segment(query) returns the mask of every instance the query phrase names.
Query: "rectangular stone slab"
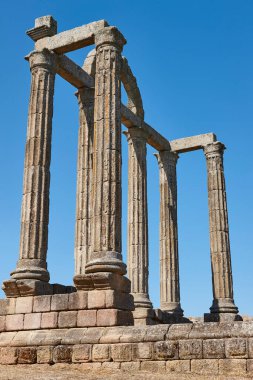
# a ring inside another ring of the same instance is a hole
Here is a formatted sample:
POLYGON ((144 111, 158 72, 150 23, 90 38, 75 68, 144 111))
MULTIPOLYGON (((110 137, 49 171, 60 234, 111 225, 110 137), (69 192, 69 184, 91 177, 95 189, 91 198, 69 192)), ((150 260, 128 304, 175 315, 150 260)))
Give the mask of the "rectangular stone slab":
POLYGON ((178 153, 182 153, 196 150, 201 149, 205 146, 216 141, 216 135, 213 133, 206 133, 208 134, 204 134, 183 138, 182 138, 170 141, 171 150, 178 153))
POLYGON ((60 54, 76 50, 83 47, 88 46, 94 43, 94 34, 101 29, 102 29, 108 25, 107 21, 103 20, 98 21, 94 22, 66 31, 57 34, 51 37, 46 37, 37 41, 35 45, 36 50, 41 50, 45 48, 52 50, 57 53, 60 54))

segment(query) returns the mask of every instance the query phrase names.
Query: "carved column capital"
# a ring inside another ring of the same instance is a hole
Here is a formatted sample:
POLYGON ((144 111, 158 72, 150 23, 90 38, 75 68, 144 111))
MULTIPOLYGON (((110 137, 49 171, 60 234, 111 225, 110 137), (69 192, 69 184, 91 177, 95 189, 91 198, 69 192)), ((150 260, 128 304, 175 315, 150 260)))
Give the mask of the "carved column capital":
POLYGON ((222 156, 226 148, 224 144, 218 141, 212 143, 207 145, 203 148, 206 158, 210 158, 216 156, 222 156))
POLYGON ((54 68, 56 63, 55 60, 55 55, 51 53, 48 49, 44 49, 40 51, 35 50, 31 52, 28 56, 25 57, 26 60, 29 61, 31 72, 34 68, 38 68, 37 67, 46 69, 49 71, 55 72, 54 68))
POLYGON ((129 131, 123 131, 123 133, 126 137, 128 142, 129 142, 129 140, 137 139, 138 140, 145 140, 143 141, 147 142, 148 134, 143 130, 137 127, 132 127, 127 130, 129 131))
POLYGON ((160 169, 167 166, 168 165, 172 165, 176 166, 179 156, 176 152, 168 151, 160 151, 159 153, 155 153, 154 155, 157 159, 158 163, 160 169))
POLYGON ((109 26, 109 27, 102 28, 104 29, 98 31, 95 35, 95 44, 97 49, 102 45, 108 45, 115 46, 118 50, 122 51, 124 45, 125 45, 127 41, 126 40, 122 34, 117 28, 113 26, 109 26))

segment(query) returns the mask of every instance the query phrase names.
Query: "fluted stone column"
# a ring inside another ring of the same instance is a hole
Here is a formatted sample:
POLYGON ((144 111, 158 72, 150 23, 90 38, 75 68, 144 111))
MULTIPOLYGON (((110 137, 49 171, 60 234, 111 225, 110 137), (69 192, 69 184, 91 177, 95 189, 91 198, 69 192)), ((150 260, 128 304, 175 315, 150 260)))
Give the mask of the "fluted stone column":
POLYGON ((135 307, 141 307, 152 308, 152 304, 149 298, 148 285, 148 219, 147 196, 147 178, 146 155, 146 139, 143 132, 136 128, 130 128, 128 132, 125 132, 128 142, 128 258, 127 262, 128 268, 128 276, 131 282, 131 291, 134 297, 134 301, 135 307))
POLYGON ((179 263, 178 256, 178 238, 177 215, 177 186, 176 167, 178 156, 177 154, 169 151, 160 151, 156 156, 158 160, 160 175, 160 305, 161 309, 176 316, 182 316, 183 314, 180 303, 179 263))
POLYGON ((54 64, 53 58, 49 51, 44 50, 39 52, 32 52, 28 57, 30 65, 32 79, 28 119, 27 138, 26 146, 23 185, 23 194, 21 216, 20 254, 16 269, 12 274, 12 279, 33 280, 49 281, 49 273, 47 269, 48 224, 49 222, 49 196, 50 174, 51 142, 53 109, 54 81, 55 81, 54 64))
POLYGON ((210 233, 210 245, 212 272, 213 298, 213 303, 210 309, 211 314, 219 314, 226 313, 234 315, 238 314, 238 308, 235 306, 233 298, 233 287, 231 261, 228 218, 226 194, 223 163, 223 155, 225 147, 221 142, 215 142, 207 145, 204 149, 207 164, 208 184, 209 225, 210 233))
POLYGON ((121 84, 120 80, 121 62, 121 53, 123 46, 126 42, 121 33, 114 27, 107 27, 95 34, 96 54, 95 98, 94 117, 94 138, 93 161, 93 179, 92 190, 93 204, 92 208, 93 212, 92 217, 92 249, 90 260, 86 265, 86 273, 107 272, 112 272, 122 274, 126 273, 126 265, 122 263, 121 246, 121 142, 121 84))
POLYGON ((80 125, 79 129, 78 146, 77 182, 76 213, 75 242, 75 274, 77 275, 85 273, 85 266, 89 258, 91 246, 91 216, 92 206, 91 202, 92 178, 92 150, 94 126, 94 89, 82 88, 77 93, 79 108, 79 121, 80 125))

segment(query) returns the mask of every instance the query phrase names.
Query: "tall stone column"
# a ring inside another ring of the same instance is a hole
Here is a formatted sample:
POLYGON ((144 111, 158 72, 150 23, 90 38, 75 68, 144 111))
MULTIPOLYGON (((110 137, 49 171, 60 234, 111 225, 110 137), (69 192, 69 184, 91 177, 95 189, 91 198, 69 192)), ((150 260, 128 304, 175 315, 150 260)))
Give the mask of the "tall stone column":
POLYGON ((146 139, 143 132, 136 128, 130 128, 128 132, 125 132, 128 142, 128 259, 127 263, 128 267, 128 276, 131 282, 131 291, 134 297, 134 303, 136 307, 152 308, 152 304, 149 298, 148 285, 148 219, 147 196, 147 178, 146 155, 146 139))
MULTIPOLYGON (((48 224, 49 222, 49 196, 50 174, 51 143, 52 127, 54 85, 55 78, 54 67, 54 62, 52 56, 48 50, 39 51, 32 52, 28 57, 30 65, 32 78, 28 120, 27 136, 25 156, 21 218, 20 250, 20 254, 16 269, 11 275, 12 279, 21 280, 39 280, 45 282, 49 282, 49 273, 47 269, 48 224)), ((8 291, 8 280, 4 285, 7 295, 8 291)))
POLYGON ((94 126, 94 89, 83 88, 78 90, 77 95, 79 107, 79 121, 80 125, 79 129, 78 146, 77 182, 76 213, 75 242, 75 274, 80 275, 85 273, 85 266, 88 261, 91 247, 91 215, 92 207, 91 203, 92 177, 92 150, 94 126))
POLYGON ((179 263, 178 256, 178 238, 177 215, 177 186, 176 167, 178 156, 177 154, 169 151, 160 151, 156 156, 158 160, 160 175, 160 305, 161 309, 177 317, 184 315, 180 303, 179 263))
POLYGON ((96 54, 95 98, 94 119, 94 138, 93 161, 93 181, 92 190, 93 204, 92 227, 92 249, 90 260, 86 265, 86 273, 103 272, 114 272, 122 274, 126 273, 126 266, 122 263, 121 246, 121 142, 121 84, 120 80, 121 62, 121 53, 123 46, 126 42, 121 33, 114 27, 107 27, 95 34, 96 54))
MULTIPOLYGON (((233 287, 231 261, 229 234, 228 216, 225 183, 223 163, 223 155, 225 147, 221 142, 216 142, 207 145, 204 149, 207 164, 208 184, 209 225, 210 233, 210 245, 212 274, 213 296, 213 303, 210 309, 211 313, 210 319, 218 320, 223 313, 226 314, 225 318, 237 318, 238 308, 235 306, 233 298, 233 287)), ((209 315, 205 315, 207 321, 209 315)))

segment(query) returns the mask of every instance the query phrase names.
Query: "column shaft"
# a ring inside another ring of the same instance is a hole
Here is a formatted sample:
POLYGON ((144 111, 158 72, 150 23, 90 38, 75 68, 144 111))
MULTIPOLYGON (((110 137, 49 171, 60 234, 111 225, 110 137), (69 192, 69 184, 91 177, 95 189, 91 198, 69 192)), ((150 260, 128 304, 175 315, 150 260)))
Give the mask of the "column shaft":
POLYGON ((45 281, 49 281, 49 274, 47 270, 47 261, 46 261, 48 241, 49 205, 50 168, 51 150, 52 119, 53 115, 53 100, 55 75, 53 71, 53 59, 48 51, 30 53, 29 59, 32 78, 28 120, 27 137, 25 157, 25 163, 23 183, 23 194, 21 216, 20 255, 16 270, 12 274, 12 278, 19 279, 37 279, 45 281))
POLYGON ((128 262, 128 276, 131 282, 131 291, 134 297, 135 307, 146 307, 151 308, 152 304, 149 299, 148 284, 148 217, 147 194, 147 178, 146 155, 146 140, 144 134, 137 129, 132 128, 125 133, 128 139, 128 262))
POLYGON ((157 155, 160 172, 160 297, 161 309, 174 314, 182 316, 183 314, 180 303, 179 263, 178 256, 178 238, 177 215, 177 183, 176 172, 177 154, 169 151, 162 151, 157 155))
POLYGON ((210 309, 212 313, 238 313, 238 308, 234 305, 233 294, 233 287, 231 261, 228 218, 226 194, 223 161, 223 153, 225 148, 223 144, 219 142, 207 145, 204 149, 207 163, 208 185, 209 224, 210 234, 210 246, 212 273, 213 297, 213 304, 210 309))
POLYGON ((126 266, 122 263, 121 248, 121 144, 121 84, 120 80, 121 60, 121 50, 126 40, 115 27, 107 27, 95 35, 96 50, 95 102, 94 111, 94 133, 93 166, 92 197, 93 201, 92 226, 92 250, 90 260, 86 265, 86 273, 91 273, 103 271, 109 272, 126 273, 126 266))
POLYGON ((94 126, 94 89, 83 88, 79 90, 77 94, 79 106, 79 124, 80 122, 78 141, 78 153, 77 176, 76 216, 75 239, 75 274, 77 275, 85 273, 85 266, 89 258, 91 247, 91 221, 92 201, 91 197, 92 183, 92 150, 94 126))

